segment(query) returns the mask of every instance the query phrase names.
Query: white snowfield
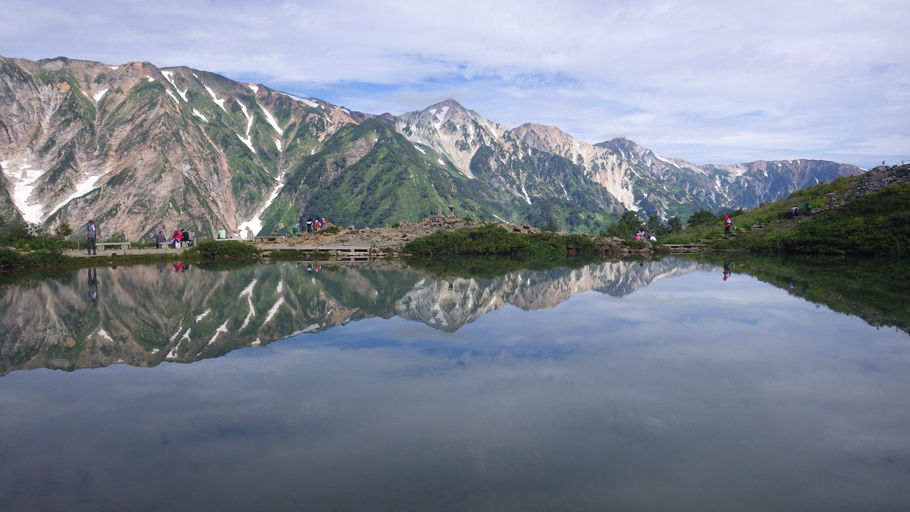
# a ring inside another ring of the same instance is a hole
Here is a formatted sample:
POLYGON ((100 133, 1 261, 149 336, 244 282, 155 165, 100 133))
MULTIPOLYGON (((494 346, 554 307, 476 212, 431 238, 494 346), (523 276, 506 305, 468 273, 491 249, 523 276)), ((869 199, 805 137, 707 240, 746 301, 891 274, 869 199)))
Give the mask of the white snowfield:
POLYGON ((278 92, 281 94, 312 108, 318 108, 319 104, 314 101, 307 99, 301 98, 288 93, 278 92))
POLYGON ((15 165, 10 161, 1 161, 0 165, 7 180, 12 187, 12 200, 26 222, 39 223, 44 219, 42 204, 30 204, 29 199, 34 189, 37 180, 44 174, 45 170, 33 169, 25 160, 15 165), (14 171, 12 167, 18 168, 14 171))

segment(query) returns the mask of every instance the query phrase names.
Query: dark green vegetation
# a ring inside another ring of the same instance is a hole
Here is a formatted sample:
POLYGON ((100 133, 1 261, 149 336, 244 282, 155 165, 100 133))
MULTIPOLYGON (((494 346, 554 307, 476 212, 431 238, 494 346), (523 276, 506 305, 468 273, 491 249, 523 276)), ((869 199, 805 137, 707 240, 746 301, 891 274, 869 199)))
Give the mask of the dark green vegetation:
POLYGON ((184 254, 191 256, 196 253, 202 260, 254 260, 259 258, 260 252, 258 248, 252 244, 236 241, 219 241, 209 240, 200 242, 188 250, 184 254))
POLYGON ((874 258, 850 256, 798 255, 761 255, 737 253, 722 254, 716 253, 707 253, 690 257, 724 266, 735 273, 744 272, 787 291, 792 295, 826 306, 835 311, 860 317, 870 324, 877 326, 893 326, 910 333, 910 303, 907 299, 910 295, 910 262, 899 259, 874 258))
POLYGON ((413 240, 403 247, 404 252, 417 255, 508 255, 522 258, 535 257, 563 257, 567 255, 595 255, 601 250, 595 241, 585 235, 563 235, 546 232, 535 234, 524 234, 511 232, 499 226, 484 226, 476 228, 464 228, 452 231, 439 231, 430 235, 413 240))
POLYGON ((72 231, 68 225, 62 223, 53 234, 46 232, 42 226, 19 221, 15 222, 7 222, 0 217, 0 272, 18 272, 26 270, 59 267, 65 264, 67 259, 61 252, 66 249, 74 248, 76 243, 64 240, 72 231))

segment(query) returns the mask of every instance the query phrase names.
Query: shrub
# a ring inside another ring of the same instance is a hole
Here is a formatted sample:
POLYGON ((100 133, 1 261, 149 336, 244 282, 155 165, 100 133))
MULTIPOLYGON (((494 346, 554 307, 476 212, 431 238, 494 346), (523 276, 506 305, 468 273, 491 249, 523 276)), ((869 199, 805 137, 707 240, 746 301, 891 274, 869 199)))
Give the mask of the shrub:
POLYGON ((197 244, 189 251, 197 251, 201 258, 208 260, 242 260, 255 259, 259 257, 260 253, 259 249, 253 245, 247 243, 236 241, 221 241, 207 240, 197 244))

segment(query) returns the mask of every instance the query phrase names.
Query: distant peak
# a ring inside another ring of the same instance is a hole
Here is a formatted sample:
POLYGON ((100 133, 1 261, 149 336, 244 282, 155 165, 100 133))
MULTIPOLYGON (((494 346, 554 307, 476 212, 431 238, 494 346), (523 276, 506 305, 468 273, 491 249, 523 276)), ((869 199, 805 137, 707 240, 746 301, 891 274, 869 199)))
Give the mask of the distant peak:
POLYGON ((447 107, 453 110, 466 110, 459 102, 454 99, 449 98, 442 101, 436 104, 430 106, 426 109, 440 108, 447 107))
POLYGON ((625 137, 618 137, 610 140, 602 142, 595 144, 595 146, 604 148, 613 149, 619 148, 630 149, 641 147, 640 145, 633 141, 625 137))
POLYGON ((566 136, 568 135, 555 125, 546 125, 535 123, 525 123, 512 130, 515 132, 520 134, 529 133, 529 132, 534 133, 545 134, 553 136, 557 135, 560 136, 566 136))

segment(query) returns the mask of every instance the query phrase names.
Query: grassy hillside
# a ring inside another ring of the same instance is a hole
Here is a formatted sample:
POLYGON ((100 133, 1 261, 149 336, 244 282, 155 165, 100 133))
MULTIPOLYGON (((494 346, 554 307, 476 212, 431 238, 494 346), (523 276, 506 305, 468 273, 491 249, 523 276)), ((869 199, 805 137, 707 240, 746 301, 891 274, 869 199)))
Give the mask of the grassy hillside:
POLYGON ((779 252, 809 254, 872 254, 892 256, 910 256, 910 184, 896 184, 857 198, 856 189, 862 180, 862 176, 851 176, 795 192, 788 197, 745 212, 734 212, 731 216, 734 222, 732 238, 724 238, 721 219, 692 227, 680 234, 664 239, 668 243, 683 243, 702 241, 717 249, 741 249, 759 252, 779 252), (800 207, 800 214, 795 217, 790 213, 793 206, 800 207), (812 206, 811 214, 805 211, 806 202, 812 206))

